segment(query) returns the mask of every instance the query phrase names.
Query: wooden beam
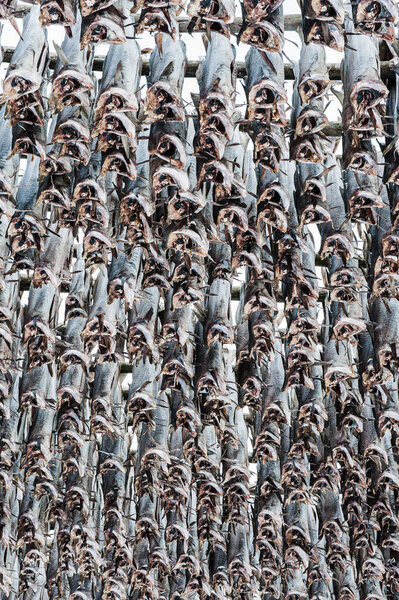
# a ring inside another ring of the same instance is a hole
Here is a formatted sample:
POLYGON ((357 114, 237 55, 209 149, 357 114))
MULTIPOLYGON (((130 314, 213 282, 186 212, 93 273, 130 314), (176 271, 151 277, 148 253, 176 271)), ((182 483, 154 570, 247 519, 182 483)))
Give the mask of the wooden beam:
MULTIPOLYGON (((385 80, 394 80, 395 76, 394 67, 397 65, 394 59, 389 61, 383 61, 380 63, 381 69, 381 78, 385 80)), ((341 80, 341 67, 340 63, 327 64, 329 75, 331 80, 341 80)), ((187 62, 186 73, 186 77, 195 77, 198 68, 203 60, 192 60, 187 62)), ((236 61, 236 69, 237 77, 242 78, 246 76, 246 71, 245 62, 241 61, 236 61)), ((10 63, 15 48, 9 47, 3 47, 3 62, 10 63)), ((284 64, 285 80, 294 80, 295 78, 292 64, 284 64)), ((102 71, 104 60, 104 56, 94 57, 93 66, 94 71, 102 71)), ((149 71, 149 58, 144 57, 142 67, 142 75, 148 75, 149 71)), ((57 58, 56 53, 50 53, 50 69, 54 68, 57 58)))

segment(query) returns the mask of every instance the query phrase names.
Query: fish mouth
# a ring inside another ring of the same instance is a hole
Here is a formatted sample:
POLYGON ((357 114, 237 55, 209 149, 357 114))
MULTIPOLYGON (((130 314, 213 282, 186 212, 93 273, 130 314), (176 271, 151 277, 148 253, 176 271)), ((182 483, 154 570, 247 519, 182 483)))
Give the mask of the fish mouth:
POLYGON ((328 120, 326 116, 322 113, 311 109, 310 110, 304 109, 297 119, 295 134, 295 136, 300 136, 312 134, 320 131, 328 124, 328 120))
POLYGON ((47 154, 41 161, 39 169, 39 179, 42 180, 49 175, 60 175, 72 172, 72 165, 67 157, 63 157, 55 156, 52 154, 47 154))
POLYGON ((327 0, 310 0, 310 9, 313 14, 308 16, 313 16, 321 20, 329 20, 338 22, 339 24, 343 24, 344 21, 343 16, 343 10, 337 10, 332 3, 327 0))
POLYGON ((271 52, 281 52, 283 45, 283 37, 281 32, 269 22, 265 21, 261 21, 250 25, 245 29, 241 36, 241 41, 262 50, 265 50, 271 52))
POLYGON ((105 42, 111 44, 121 44, 126 42, 126 35, 122 23, 120 24, 107 17, 101 16, 97 13, 94 13, 89 16, 84 18, 84 22, 87 18, 87 24, 85 28, 83 23, 84 33, 81 38, 81 49, 90 44, 96 44, 105 42))
POLYGON ((89 92, 93 89, 93 83, 90 77, 83 73, 70 69, 66 69, 54 80, 50 100, 50 106, 54 106, 58 113, 64 106, 71 106, 82 105, 86 107, 90 106, 89 92))
POLYGON ((330 48, 340 52, 344 51, 344 39, 341 25, 336 22, 307 19, 306 24, 305 39, 307 44, 312 43, 329 46, 330 48))
POLYGON ((303 103, 308 103, 312 100, 315 100, 323 96, 327 91, 331 85, 331 83, 327 75, 310 75, 302 78, 298 86, 298 92, 303 103))
POLYGON ((187 161, 187 157, 182 147, 182 141, 176 136, 164 134, 158 144, 154 152, 158 156, 168 161, 172 165, 182 169, 185 167, 187 161))
POLYGON ((183 122, 185 117, 184 111, 181 105, 175 105, 172 104, 168 105, 163 105, 157 108, 154 112, 148 114, 152 115, 153 119, 157 121, 176 121, 183 122))
POLYGON ((45 190, 40 194, 37 203, 39 204, 43 202, 45 204, 49 204, 63 208, 69 210, 71 206, 69 199, 64 196, 56 187, 52 187, 45 190))
POLYGON ((17 68, 4 80, 4 94, 7 99, 14 100, 29 93, 31 94, 38 90, 40 87, 42 79, 39 74, 34 73, 34 71, 30 72, 22 68, 17 68))
POLYGON ((255 148, 255 157, 256 163, 261 165, 276 174, 279 170, 279 166, 281 159, 281 152, 280 148, 276 147, 277 148, 263 148, 256 150, 255 148))
POLYGON ((51 1, 46 3, 42 3, 41 5, 39 21, 42 26, 55 25, 53 24, 64 25, 74 25, 76 21, 73 12, 67 8, 66 4, 63 4, 66 10, 62 10, 59 4, 55 1, 51 1))
POLYGON ((317 140, 312 137, 307 138, 301 138, 292 148, 292 159, 300 162, 304 162, 319 163, 323 161, 323 155, 320 148, 320 151, 316 147, 317 140))
POLYGON ((136 96, 119 86, 111 86, 101 93, 100 97, 97 103, 97 106, 95 110, 95 120, 99 120, 103 114, 106 114, 114 112, 126 112, 131 111, 136 112, 139 108, 136 96))
POLYGON ((282 187, 277 184, 272 184, 267 187, 262 193, 260 197, 257 202, 258 210, 262 210, 265 206, 274 205, 282 209, 282 210, 286 210, 289 206, 289 200, 287 195, 285 191, 282 187))
POLYGON ((245 231, 248 226, 248 221, 245 213, 242 208, 232 206, 223 209, 219 211, 217 222, 219 225, 224 224, 228 226, 237 228, 238 230, 245 231))
POLYGON ((29 136, 25 136, 16 140, 10 156, 18 154, 35 156, 39 156, 43 161, 46 157, 46 153, 44 148, 40 142, 32 140, 29 136))
POLYGON ((201 130, 205 133, 212 131, 225 137, 227 141, 231 140, 233 133, 233 127, 231 123, 230 119, 226 118, 223 114, 218 114, 214 113, 204 119, 201 119, 201 130))
POLYGON ((225 23, 231 23, 234 19, 234 14, 231 14, 231 11, 227 11, 223 3, 216 0, 201 0, 198 7, 198 14, 203 18, 207 20, 213 20, 225 23))
POLYGON ((114 0, 84 0, 80 2, 80 7, 81 13, 84 17, 88 16, 94 12, 97 12, 106 8, 110 6, 114 3, 114 0))
POLYGON ((372 156, 367 152, 359 150, 351 153, 348 161, 345 161, 345 168, 349 168, 357 172, 362 172, 369 175, 373 176, 377 176, 377 170, 375 162, 372 156))
POLYGON ((374 22, 381 23, 395 23, 397 16, 397 10, 394 4, 386 1, 381 3, 377 0, 360 0, 357 5, 355 15, 356 25, 360 25, 362 23, 374 22))
POLYGON ((396 185, 399 185, 399 166, 394 166, 392 170, 390 172, 385 183, 392 183, 396 185))
POLYGON ((105 157, 101 170, 101 176, 103 177, 107 171, 111 171, 127 177, 130 179, 135 180, 137 176, 137 172, 136 168, 134 164, 131 160, 126 159, 121 152, 112 153, 105 157))
POLYGON ((261 81, 261 82, 253 86, 250 91, 248 98, 249 102, 255 105, 259 105, 265 108, 270 108, 279 103, 286 103, 288 100, 287 96, 283 87, 271 81, 261 81))
POLYGON ((231 100, 219 92, 211 92, 207 94, 207 97, 200 100, 199 112, 202 117, 205 117, 215 113, 225 113, 230 117, 233 111, 233 106, 231 100))
POLYGON ((99 184, 95 181, 91 179, 87 179, 77 183, 74 190, 73 195, 73 203, 75 204, 82 199, 87 200, 95 200, 104 204, 105 200, 105 194, 103 190, 99 184))
POLYGON ((196 148, 196 151, 200 154, 208 156, 220 161, 223 156, 225 149, 226 144, 224 138, 216 133, 208 132, 210 133, 206 133, 200 134, 196 148))
POLYGON ((42 101, 37 91, 33 93, 28 93, 13 100, 9 100, 7 104, 7 116, 10 120, 10 125, 16 125, 21 122, 24 122, 34 126, 44 126, 44 111, 42 101))
POLYGON ((86 143, 90 142, 90 133, 89 129, 78 120, 70 119, 59 125, 54 135, 53 134, 52 142, 60 142, 62 143, 70 141, 75 141, 79 140, 86 143))
POLYGON ((173 37, 175 30, 173 24, 168 17, 163 11, 162 9, 156 10, 149 8, 148 11, 141 14, 139 22, 137 26, 137 31, 141 32, 144 30, 151 31, 168 34, 173 37))
POLYGON ((86 165, 89 163, 91 155, 89 150, 88 144, 75 139, 76 140, 70 140, 63 143, 59 155, 61 157, 66 157, 86 165))
POLYGON ((181 100, 178 94, 171 86, 171 85, 165 82, 157 82, 152 85, 147 92, 147 98, 146 100, 147 110, 151 112, 155 112, 158 110, 162 110, 163 107, 168 106, 172 107, 175 106, 177 107, 181 105, 181 100))
POLYGON ((374 108, 385 100, 388 94, 388 91, 385 85, 380 81, 360 81, 353 85, 349 95, 349 101, 356 115, 361 115, 366 111, 374 108))

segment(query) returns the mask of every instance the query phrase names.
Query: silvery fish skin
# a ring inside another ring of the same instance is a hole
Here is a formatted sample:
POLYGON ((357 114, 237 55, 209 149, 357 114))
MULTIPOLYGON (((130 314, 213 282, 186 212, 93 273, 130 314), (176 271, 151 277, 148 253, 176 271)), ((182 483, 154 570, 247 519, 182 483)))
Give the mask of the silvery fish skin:
POLYGON ((132 26, 125 26, 126 33, 129 37, 124 44, 118 45, 111 45, 104 61, 104 65, 95 112, 95 120, 101 119, 104 114, 115 112, 137 111, 139 107, 139 86, 141 71, 141 59, 140 50, 136 40, 132 39, 134 31, 132 26))
POLYGON ((300 59, 298 65, 297 88, 302 104, 307 104, 324 96, 330 87, 331 83, 328 75, 325 58, 325 50, 322 46, 312 43, 307 44, 303 44, 301 50, 300 59))
POLYGON ((159 44, 151 53, 147 95, 145 103, 145 110, 148 120, 151 122, 168 120, 169 121, 183 121, 185 117, 181 96, 185 73, 186 63, 186 51, 184 43, 179 40, 173 40, 170 36, 162 34, 159 44))
POLYGON ((284 105, 288 100, 287 96, 282 83, 284 80, 284 66, 281 54, 271 53, 268 56, 269 65, 264 59, 257 49, 252 47, 246 55, 246 63, 247 71, 246 90, 248 101, 248 111, 247 116, 250 121, 257 120, 268 124, 272 123, 281 126, 285 126, 287 122, 284 111, 284 105), (270 62, 273 68, 269 67, 270 62))
MULTIPOLYGON (((88 44, 80 54, 79 18, 96 18, 117 5, 90 2, 76 12, 77 24, 69 27, 52 76, 42 69, 40 86, 6 99, 0 113, 0 589, 1 598, 89 600, 95 598, 189 599, 385 600, 398 594, 397 537, 398 366, 399 244, 397 83, 394 71, 382 79, 375 41, 394 26, 390 2, 351 2, 360 14, 346 24, 342 159, 339 155, 339 125, 325 129, 330 84, 323 45, 342 43, 342 6, 338 0, 302 2, 303 19, 317 43, 302 43, 293 96, 283 90, 281 0, 244 1, 242 36, 251 35, 245 86, 235 85, 236 67, 243 73, 228 37, 237 24, 230 3, 196 3, 189 27, 180 0, 131 3, 142 28, 154 29, 153 95, 148 94, 148 113, 140 99, 141 50, 134 39, 135 24, 123 27, 127 42, 109 46, 101 83, 96 81, 103 51, 88 44), (205 31, 206 56, 198 72, 199 92, 187 103, 186 58, 178 36, 177 18, 184 29, 205 31), (285 126, 285 103, 292 112, 289 128, 285 126), (52 84, 48 129, 47 93, 52 84), (250 107, 240 105, 244 89, 250 107), (272 33, 268 46, 260 32, 272 33)), ((387 59, 397 46, 386 38, 381 57, 387 59)), ((7 0, 0 12, 18 8, 7 0)))
POLYGON ((66 34, 62 44, 61 49, 67 60, 67 64, 64 64, 59 57, 54 69, 51 92, 49 100, 49 106, 56 112, 60 112, 64 107, 69 106, 83 105, 84 107, 90 108, 91 94, 94 88, 93 80, 88 73, 88 50, 80 51, 80 42, 81 19, 79 14, 75 23, 71 28, 71 35, 66 34))
POLYGON ((32 94, 38 90, 42 83, 42 76, 47 63, 47 53, 48 53, 46 32, 41 27, 39 21, 39 16, 40 10, 39 6, 34 6, 29 12, 24 19, 23 28, 25 31, 25 37, 19 41, 14 52, 4 80, 4 95, 6 100, 12 101, 26 94, 32 94), (30 31, 27 36, 26 32, 30 31))
MULTIPOLYGON (((343 71, 343 79, 345 95, 344 100, 343 115, 344 129, 358 132, 359 137, 373 137, 381 131, 383 117, 385 113, 384 101, 387 96, 388 90, 380 78, 379 69, 378 44, 371 36, 357 35, 351 35, 351 48, 347 48, 343 71), (359 60, 359 52, 362 56, 362 60, 359 60)), ((353 32, 353 24, 349 23, 347 29, 353 32)))
POLYGON ((206 50, 206 56, 196 75, 199 82, 200 92, 200 112, 205 111, 213 112, 223 109, 228 113, 232 111, 234 99, 233 96, 234 93, 233 67, 235 56, 233 47, 229 41, 216 33, 211 32, 209 38, 205 38, 206 50))

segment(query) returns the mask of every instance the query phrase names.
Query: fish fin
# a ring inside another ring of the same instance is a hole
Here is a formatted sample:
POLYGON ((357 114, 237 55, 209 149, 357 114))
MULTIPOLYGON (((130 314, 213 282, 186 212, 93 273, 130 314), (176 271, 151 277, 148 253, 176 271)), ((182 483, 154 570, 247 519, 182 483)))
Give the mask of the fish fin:
POLYGON ((124 150, 126 154, 126 157, 129 158, 130 154, 130 147, 127 140, 125 136, 121 136, 121 139, 124 150))
POLYGON ((143 317, 143 321, 148 322, 152 317, 154 313, 154 308, 152 307, 150 307, 148 311, 147 311, 143 317))
POLYGON ((161 77, 167 77, 171 75, 174 70, 174 64, 173 60, 168 63, 168 64, 162 72, 160 76, 161 77))
POLYGON ((162 33, 157 33, 155 36, 156 46, 158 50, 160 56, 162 56, 162 33))
POLYGON ((64 52, 60 46, 59 46, 54 40, 53 45, 56 51, 58 57, 65 67, 66 66, 68 65, 68 60, 64 52))
POLYGON ((263 51, 259 51, 259 53, 262 57, 268 66, 273 72, 273 73, 277 75, 277 72, 273 64, 270 59, 267 55, 267 53, 263 51))
POLYGON ((330 89, 332 92, 340 102, 342 106, 344 99, 344 95, 343 93, 336 90, 335 90, 333 86, 332 85, 330 89))
POLYGON ((9 16, 8 19, 10 23, 17 33, 21 40, 23 40, 23 38, 20 31, 15 17, 13 16, 9 16))
POLYGON ((197 110, 198 110, 200 101, 200 95, 197 93, 193 93, 192 91, 191 96, 191 98, 194 105, 197 110))
POLYGON ((214 81, 212 85, 212 89, 215 91, 217 91, 220 83, 220 77, 216 77, 216 79, 214 81))
POLYGON ((122 72, 122 63, 123 62, 119 61, 115 71, 114 78, 114 82, 116 85, 119 80, 120 76, 122 72))

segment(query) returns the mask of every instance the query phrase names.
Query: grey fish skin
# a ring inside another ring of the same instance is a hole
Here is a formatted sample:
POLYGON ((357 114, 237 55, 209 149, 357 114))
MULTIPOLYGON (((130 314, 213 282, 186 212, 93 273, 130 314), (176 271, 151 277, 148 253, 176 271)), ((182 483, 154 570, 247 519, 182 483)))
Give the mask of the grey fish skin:
POLYGON ((98 93, 97 103, 95 111, 95 120, 99 120, 103 115, 109 112, 120 111, 137 111, 139 106, 139 84, 141 72, 141 58, 138 44, 136 40, 130 39, 133 35, 134 31, 132 26, 125 28, 129 38, 124 44, 116 45, 111 45, 104 61, 104 65, 98 93))
POLYGON ((246 82, 246 92, 248 100, 248 108, 247 117, 250 121, 257 120, 267 123, 272 123, 284 127, 287 123, 284 110, 284 105, 288 100, 286 93, 282 84, 284 80, 284 66, 282 56, 276 53, 268 53, 267 57, 270 64, 270 66, 256 48, 251 47, 246 56, 247 77, 246 82))
POLYGON ((149 122, 164 121, 184 121, 185 117, 181 96, 185 73, 186 63, 186 50, 185 45, 182 41, 172 39, 170 36, 162 34, 159 38, 159 43, 154 49, 150 56, 150 66, 148 78, 148 86, 147 95, 145 103, 145 113, 149 122))
POLYGON ((36 92, 40 87, 42 83, 42 78, 48 59, 48 49, 46 32, 41 27, 39 21, 39 14, 40 10, 39 6, 33 6, 24 19, 23 31, 28 32, 18 43, 14 52, 4 80, 4 95, 7 100, 14 100, 26 94, 36 92))
MULTIPOLYGON (((350 46, 346 48, 343 69, 344 98, 343 115, 344 131, 351 130, 356 131, 359 138, 365 137, 367 138, 376 136, 382 128, 382 119, 385 113, 384 104, 388 91, 380 77, 379 68, 378 42, 370 36, 364 35, 351 35, 350 46)), ((353 23, 348 20, 346 26, 347 32, 353 32, 353 23)))
POLYGON ((307 103, 320 98, 325 95, 331 85, 327 70, 325 58, 325 49, 321 45, 310 43, 306 44, 302 44, 300 58, 298 65, 298 79, 297 88, 302 104, 307 104, 307 103))
POLYGON ((58 112, 67 106, 82 105, 89 109, 91 93, 94 88, 94 82, 88 72, 90 66, 88 63, 88 50, 80 51, 80 44, 81 19, 79 14, 75 24, 71 27, 70 35, 66 34, 61 47, 66 63, 65 65, 59 56, 54 69, 53 74, 51 93, 49 100, 49 107, 58 112))

